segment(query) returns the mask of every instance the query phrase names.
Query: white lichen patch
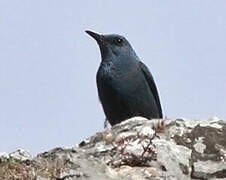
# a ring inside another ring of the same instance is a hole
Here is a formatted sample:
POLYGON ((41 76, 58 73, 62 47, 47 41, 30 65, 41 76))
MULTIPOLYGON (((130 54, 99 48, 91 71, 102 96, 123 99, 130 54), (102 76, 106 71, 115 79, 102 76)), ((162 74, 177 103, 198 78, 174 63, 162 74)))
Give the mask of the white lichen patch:
POLYGON ((8 154, 4 152, 0 152, 0 162, 3 162, 8 160, 9 159, 9 155, 8 154))
POLYGON ((155 133, 155 131, 151 128, 153 127, 147 126, 140 128, 139 135, 142 136, 147 136, 152 137, 155 133))
POLYGON ((171 138, 174 138, 175 135, 182 137, 184 134, 188 132, 188 131, 185 127, 179 126, 180 127, 176 126, 174 126, 170 128, 169 133, 171 138))
POLYGON ((186 141, 186 143, 191 143, 192 142, 190 138, 187 138, 186 141))
POLYGON ((212 174, 217 172, 220 171, 226 170, 226 162, 215 161, 211 161, 210 160, 206 161, 202 161, 194 162, 194 170, 195 172, 199 172, 208 174, 212 174))
POLYGON ((194 147, 196 151, 196 152, 203 153, 206 148, 206 146, 207 145, 203 144, 203 138, 205 137, 199 137, 196 141, 195 145, 194 143, 194 147))
POLYGON ((187 118, 184 122, 185 127, 189 128, 193 128, 199 124, 199 122, 195 120, 188 119, 187 118))
POLYGON ((95 147, 97 148, 97 152, 104 152, 112 149, 114 147, 112 146, 108 146, 104 145, 106 144, 100 143, 95 147))
POLYGON ((12 158, 22 161, 31 160, 32 158, 31 154, 27 151, 22 149, 18 149, 18 150, 9 154, 9 157, 12 158))
POLYGON ((131 154, 135 155, 136 156, 140 156, 144 150, 143 147, 143 146, 146 147, 148 143, 149 142, 143 142, 141 143, 139 139, 138 139, 134 141, 129 143, 129 145, 128 143, 126 147, 125 145, 125 152, 131 154))
POLYGON ((221 129, 222 127, 222 125, 215 123, 203 123, 199 125, 202 127, 210 127, 218 129, 221 129))
POLYGON ((203 120, 202 124, 201 122, 200 125, 202 127, 210 127, 218 129, 221 129, 222 127, 223 126, 218 123, 221 121, 220 118, 217 117, 213 117, 206 120, 203 120))

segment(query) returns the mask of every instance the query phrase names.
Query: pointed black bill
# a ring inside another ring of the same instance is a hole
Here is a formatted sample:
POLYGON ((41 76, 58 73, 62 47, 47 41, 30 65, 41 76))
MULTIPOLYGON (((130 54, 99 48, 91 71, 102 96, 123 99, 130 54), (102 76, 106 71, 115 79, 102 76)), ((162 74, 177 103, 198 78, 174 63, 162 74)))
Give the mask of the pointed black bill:
POLYGON ((103 42, 103 36, 97 33, 87 30, 85 32, 95 39, 98 43, 103 42))

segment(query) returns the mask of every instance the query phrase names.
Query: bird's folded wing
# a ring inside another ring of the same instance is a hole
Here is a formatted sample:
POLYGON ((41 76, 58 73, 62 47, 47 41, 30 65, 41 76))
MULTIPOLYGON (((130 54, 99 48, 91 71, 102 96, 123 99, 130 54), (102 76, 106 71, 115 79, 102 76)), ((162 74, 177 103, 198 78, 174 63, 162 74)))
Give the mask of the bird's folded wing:
POLYGON ((163 115, 162 114, 162 110, 159 97, 156 85, 155 84, 153 77, 150 72, 148 68, 147 69, 146 65, 141 62, 140 63, 140 67, 147 81, 152 93, 153 93, 155 100, 157 104, 160 116, 161 119, 163 115))

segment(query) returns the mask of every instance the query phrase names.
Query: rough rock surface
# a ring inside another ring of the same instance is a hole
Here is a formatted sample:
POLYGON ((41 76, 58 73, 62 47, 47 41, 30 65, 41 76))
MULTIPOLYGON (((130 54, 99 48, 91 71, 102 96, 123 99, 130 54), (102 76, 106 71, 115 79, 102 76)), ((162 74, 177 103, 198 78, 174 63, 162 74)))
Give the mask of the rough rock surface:
POLYGON ((140 117, 136 117, 115 126, 108 130, 99 133, 82 142, 75 147, 67 148, 56 148, 47 152, 42 153, 33 158, 28 152, 21 150, 8 154, 4 153, 0 153, 0 180, 11 180, 123 180, 146 180, 150 179, 157 180, 169 179, 167 180, 206 179, 226 179, 226 123, 218 118, 214 118, 207 120, 191 120, 187 119, 167 120, 154 120, 150 121, 140 117))

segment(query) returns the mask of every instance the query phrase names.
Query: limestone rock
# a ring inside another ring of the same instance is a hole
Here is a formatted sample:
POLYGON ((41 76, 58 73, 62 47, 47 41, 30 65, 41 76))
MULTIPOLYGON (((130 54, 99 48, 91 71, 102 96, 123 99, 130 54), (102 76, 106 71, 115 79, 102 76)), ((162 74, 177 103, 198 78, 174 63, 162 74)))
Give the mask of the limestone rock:
POLYGON ((139 117, 135 117, 116 125, 110 129, 98 133, 82 142, 74 147, 64 148, 56 148, 47 152, 42 153, 32 158, 27 151, 21 150, 8 154, 4 153, 0 153, 0 179, 9 180, 13 179, 24 180, 92 180, 148 180, 146 179, 161 180, 165 179, 170 180, 209 179, 226 179, 226 123, 218 118, 214 118, 206 120, 191 120, 187 119, 167 120, 149 120, 139 117))

